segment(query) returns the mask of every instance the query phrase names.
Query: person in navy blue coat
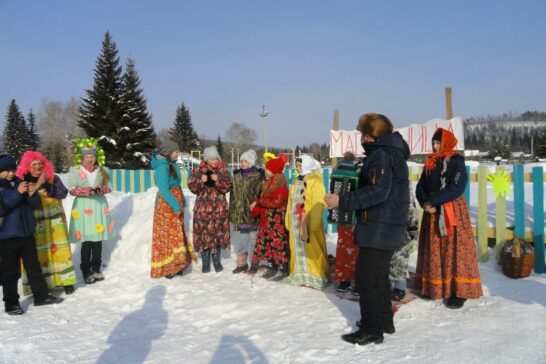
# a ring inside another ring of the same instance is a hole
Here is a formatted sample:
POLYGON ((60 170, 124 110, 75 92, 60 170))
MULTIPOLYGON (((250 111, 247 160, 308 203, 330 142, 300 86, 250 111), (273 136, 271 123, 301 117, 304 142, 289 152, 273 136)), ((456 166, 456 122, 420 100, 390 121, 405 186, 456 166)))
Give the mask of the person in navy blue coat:
POLYGON ((35 220, 32 210, 38 208, 41 204, 41 199, 36 192, 45 181, 45 175, 35 183, 29 183, 15 177, 16 167, 14 159, 9 155, 0 155, 0 253, 1 259, 0 268, 2 272, 3 299, 5 303, 5 312, 10 315, 19 315, 24 313, 19 303, 19 295, 17 291, 17 282, 21 275, 19 265, 22 260, 34 297, 34 305, 38 306, 62 302, 62 298, 50 295, 46 282, 43 276, 38 258, 34 236, 35 228, 35 220))
POLYGON ((362 132, 362 145, 367 156, 361 169, 359 189, 343 195, 341 199, 336 195, 327 195, 326 200, 329 209, 339 205, 340 210, 349 211, 356 211, 356 223, 354 231, 354 239, 360 248, 356 269, 356 287, 360 295, 361 324, 358 331, 341 336, 343 340, 361 345, 384 342, 383 333, 394 333, 393 315, 390 297, 391 289, 389 278, 390 261, 395 250, 399 248, 406 232, 409 206, 409 174, 406 161, 410 154, 409 147, 400 134, 393 131, 393 126, 390 120, 382 114, 363 114, 359 120, 358 130, 362 132))

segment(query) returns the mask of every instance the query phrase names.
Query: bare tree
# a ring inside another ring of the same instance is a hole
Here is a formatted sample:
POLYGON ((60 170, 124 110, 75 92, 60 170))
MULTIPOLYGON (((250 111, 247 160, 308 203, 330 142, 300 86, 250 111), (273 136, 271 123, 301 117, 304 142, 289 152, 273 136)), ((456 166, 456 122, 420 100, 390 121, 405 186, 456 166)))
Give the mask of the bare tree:
POLYGON ((72 148, 73 142, 76 138, 85 136, 85 132, 78 126, 78 115, 79 101, 74 97, 65 102, 57 101, 43 100, 38 116, 38 123, 42 142, 41 149, 52 161, 55 165, 58 171, 64 171, 72 162, 72 148))
POLYGON ((244 123, 238 123, 236 122, 231 124, 227 131, 224 140, 233 144, 242 151, 249 149, 252 144, 254 144, 257 138, 257 134, 255 130, 247 127, 244 123))

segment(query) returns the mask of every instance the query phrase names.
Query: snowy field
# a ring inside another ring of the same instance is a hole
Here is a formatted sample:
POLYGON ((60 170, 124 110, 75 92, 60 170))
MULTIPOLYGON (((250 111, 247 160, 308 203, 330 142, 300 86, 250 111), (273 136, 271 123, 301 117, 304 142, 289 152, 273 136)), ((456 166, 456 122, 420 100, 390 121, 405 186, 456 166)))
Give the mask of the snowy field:
MULTIPOLYGON (((59 305, 34 308, 29 297, 22 300, 26 315, 14 317, 0 313, 0 363, 304 363, 546 363, 546 275, 535 275, 523 280, 512 280, 503 275, 494 260, 480 266, 485 296, 478 300, 470 301, 460 310, 449 310, 439 301, 416 300, 402 307, 395 317, 396 333, 385 337, 382 345, 353 346, 341 340, 339 335, 353 331, 360 312, 357 303, 337 298, 332 285, 323 291, 271 282, 244 274, 233 275, 234 257, 225 251, 223 260, 225 271, 218 273, 201 274, 199 262, 188 269, 182 278, 152 280, 149 276, 149 266, 153 209, 156 188, 142 194, 112 193, 108 198, 120 237, 106 243, 103 254, 105 281, 88 286, 78 283, 76 292, 59 305)), ((335 253, 335 234, 328 237, 329 252, 335 253)), ((186 229, 191 238, 191 216, 186 208, 186 229)), ((79 246, 75 246, 74 265, 79 267, 79 246)), ((65 200, 65 210, 70 211, 72 197, 65 200)), ((194 196, 185 190, 191 208, 194 196)))

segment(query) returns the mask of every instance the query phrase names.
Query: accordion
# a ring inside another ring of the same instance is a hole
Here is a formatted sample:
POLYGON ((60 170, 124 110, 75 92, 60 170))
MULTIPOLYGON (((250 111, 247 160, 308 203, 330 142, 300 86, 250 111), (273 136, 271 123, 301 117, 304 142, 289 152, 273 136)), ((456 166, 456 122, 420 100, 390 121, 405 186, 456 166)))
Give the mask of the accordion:
MULTIPOLYGON (((334 170, 330 178, 330 193, 339 195, 340 199, 345 193, 354 191, 358 189, 359 175, 359 170, 356 166, 350 167, 352 166, 341 165, 340 167, 334 170)), ((333 209, 329 209, 327 220, 330 223, 351 226, 353 225, 355 213, 354 211, 343 211, 338 207, 333 209)))

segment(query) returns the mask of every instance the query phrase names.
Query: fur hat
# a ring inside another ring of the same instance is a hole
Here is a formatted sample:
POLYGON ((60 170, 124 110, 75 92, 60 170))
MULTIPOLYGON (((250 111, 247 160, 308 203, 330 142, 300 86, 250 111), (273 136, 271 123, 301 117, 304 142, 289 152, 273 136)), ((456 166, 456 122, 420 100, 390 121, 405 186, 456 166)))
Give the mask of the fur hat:
POLYGON ((162 156, 168 156, 172 153, 180 149, 178 145, 178 144, 171 140, 165 140, 160 142, 160 145, 158 149, 158 150, 162 156))
POLYGON ((255 165, 257 159, 257 155, 255 151, 251 149, 241 154, 240 159, 240 161, 246 160, 251 166, 255 165))
POLYGON ((207 161, 213 159, 221 159, 216 147, 217 146, 210 146, 210 147, 204 149, 203 157, 204 161, 207 161))
POLYGON ((37 160, 42 162, 46 173, 46 177, 48 181, 53 180, 54 176, 54 167, 52 163, 41 153, 37 151, 26 151, 22 156, 19 165, 18 165, 16 174, 18 178, 23 179, 25 175, 29 173, 31 163, 37 160))
POLYGON ((288 157, 284 154, 280 154, 278 158, 275 158, 271 159, 266 163, 265 168, 274 174, 278 174, 282 173, 286 164, 288 160, 288 157))
POLYGON ((16 165, 15 161, 11 155, 6 154, 2 154, 1 156, 0 154, 0 172, 16 170, 16 165))
POLYGON ((310 156, 308 155, 303 155, 302 157, 301 155, 302 163, 302 171, 300 175, 304 176, 309 174, 321 167, 321 166, 320 162, 319 162, 310 156))

